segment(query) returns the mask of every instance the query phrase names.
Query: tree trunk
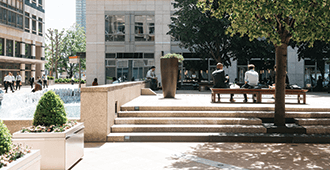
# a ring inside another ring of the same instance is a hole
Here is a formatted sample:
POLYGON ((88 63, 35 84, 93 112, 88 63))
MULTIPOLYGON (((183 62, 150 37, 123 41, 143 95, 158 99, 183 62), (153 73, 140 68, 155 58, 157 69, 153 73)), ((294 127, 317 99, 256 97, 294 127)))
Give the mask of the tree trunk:
POLYGON ((283 45, 275 47, 276 49, 276 67, 275 86, 275 111, 274 120, 275 126, 282 127, 280 126, 285 126, 285 84, 287 65, 287 44, 283 43, 281 44, 283 45))

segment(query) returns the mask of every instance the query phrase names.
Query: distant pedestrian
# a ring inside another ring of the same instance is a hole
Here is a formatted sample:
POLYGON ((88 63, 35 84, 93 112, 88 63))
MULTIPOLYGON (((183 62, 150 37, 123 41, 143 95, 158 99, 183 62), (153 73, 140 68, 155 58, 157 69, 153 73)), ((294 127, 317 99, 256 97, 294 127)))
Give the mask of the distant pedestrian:
POLYGON ((19 87, 19 91, 21 87, 22 78, 20 74, 18 73, 17 72, 16 81, 16 89, 17 91, 19 87))
POLYGON ((43 88, 47 87, 48 89, 47 75, 43 74, 42 78, 43 82, 43 88))
POLYGON ((97 78, 95 78, 92 84, 92 86, 98 86, 97 78))
POLYGON ((8 88, 9 87, 10 87, 12 92, 14 93, 14 91, 11 85, 11 77, 10 72, 7 76, 6 75, 4 79, 5 83, 5 89, 7 94, 8 88))
POLYGON ((74 76, 72 76, 71 79, 71 84, 74 85, 74 76))
POLYGON ((16 82, 15 75, 14 77, 13 73, 10 72, 11 80, 11 88, 14 89, 16 89, 14 87, 16 86, 14 86, 16 82))
POLYGON ((34 77, 32 75, 29 80, 30 86, 31 84, 31 89, 33 89, 34 77))

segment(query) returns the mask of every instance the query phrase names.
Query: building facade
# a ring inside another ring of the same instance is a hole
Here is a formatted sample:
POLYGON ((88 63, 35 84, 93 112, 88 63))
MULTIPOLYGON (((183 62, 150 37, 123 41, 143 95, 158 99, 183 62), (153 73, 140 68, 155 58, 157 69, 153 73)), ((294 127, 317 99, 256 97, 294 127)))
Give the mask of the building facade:
POLYGON ((1 78, 0 84, 3 85, 3 81, 4 75, 12 72, 15 76, 19 72, 23 79, 22 82, 27 84, 30 77, 32 76, 36 78, 44 73, 46 63, 44 54, 45 42, 44 44, 45 14, 45 0, 0 0, 0 80, 1 78))
MULTIPOLYGON (((134 0, 86 0, 86 36, 87 46, 86 51, 87 68, 86 72, 87 80, 87 85, 91 85, 95 77, 98 78, 99 84, 106 84, 108 79, 112 77, 124 77, 128 80, 134 79, 143 80, 148 70, 152 65, 156 66, 156 75, 160 81, 160 57, 165 54, 170 53, 180 53, 186 58, 180 69, 180 74, 181 84, 196 79, 209 82, 212 80, 211 73, 216 69, 216 63, 211 59, 204 61, 187 50, 179 47, 179 42, 174 40, 171 36, 166 34, 169 30, 168 26, 171 22, 171 17, 175 11, 172 4, 174 0, 142 0, 138 1, 134 0), (192 63, 206 65, 202 71, 187 67, 192 63)), ((302 87, 308 86, 308 79, 316 78, 319 73, 316 68, 316 64, 307 66, 304 60, 298 61, 297 49, 288 48, 288 75, 290 80, 290 84, 296 84, 302 87)), ((234 82, 235 77, 240 81, 244 81, 244 73, 247 69, 247 63, 236 61, 232 61, 232 65, 224 69, 230 78, 230 82, 234 82)), ((261 65, 273 65, 269 68, 263 67, 257 68, 261 79, 266 79, 274 75, 273 67, 275 63, 273 59, 266 63, 261 59, 251 59, 250 64, 257 63, 261 65)), ((329 78, 329 64, 324 64, 327 69, 326 78, 329 78)))
POLYGON ((84 29, 86 33, 86 0, 76 0, 76 23, 82 27, 84 28, 84 29))

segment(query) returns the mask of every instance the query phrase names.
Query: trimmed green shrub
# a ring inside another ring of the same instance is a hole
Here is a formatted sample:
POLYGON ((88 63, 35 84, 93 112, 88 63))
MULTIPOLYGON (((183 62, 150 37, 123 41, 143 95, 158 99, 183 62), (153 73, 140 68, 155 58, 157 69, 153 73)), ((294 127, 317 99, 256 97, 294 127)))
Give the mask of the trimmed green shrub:
POLYGON ((81 80, 81 84, 85 84, 87 82, 85 80, 81 80))
POLYGON ((65 113, 64 103, 60 98, 59 96, 55 94, 56 93, 52 91, 48 91, 40 99, 35 112, 34 114, 33 125, 36 126, 40 125, 44 126, 57 125, 62 125, 66 123, 67 122, 66 111, 65 113))
POLYGON ((48 80, 54 80, 54 77, 52 76, 48 76, 48 80))
POLYGON ((0 155, 1 155, 9 151, 10 151, 12 144, 11 139, 11 135, 6 125, 2 123, 4 122, 1 119, 0 124, 0 155))

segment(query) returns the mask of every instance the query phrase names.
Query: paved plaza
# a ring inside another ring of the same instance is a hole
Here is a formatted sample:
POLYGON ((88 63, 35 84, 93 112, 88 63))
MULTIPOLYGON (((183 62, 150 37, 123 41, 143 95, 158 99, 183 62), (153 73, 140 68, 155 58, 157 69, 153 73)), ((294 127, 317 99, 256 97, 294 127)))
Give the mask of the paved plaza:
MULTIPOLYGON (((159 143, 143 142, 108 142, 104 143, 85 143, 84 156, 72 169, 75 170, 90 170, 94 169, 101 170, 132 170, 185 169, 189 170, 238 169, 330 169, 330 144, 308 144, 286 143, 233 143, 229 142, 221 143, 217 142, 191 143, 184 142, 180 143, 158 142, 159 143)), ((184 91, 178 90, 175 99, 163 99, 161 91, 156 91, 157 95, 153 96, 141 96, 125 104, 124 106, 156 106, 165 107, 169 106, 188 107, 193 106, 224 107, 274 107, 274 100, 271 95, 264 97, 261 104, 243 103, 243 95, 235 95, 236 103, 229 103, 229 95, 220 96, 223 103, 211 103, 211 96, 210 91, 201 92, 197 91, 184 91)), ((296 96, 287 96, 287 108, 329 108, 330 98, 330 94, 325 92, 313 92, 307 94, 307 104, 296 104, 296 96)), ((73 85, 69 84, 59 84, 48 87, 49 89, 58 88, 78 88, 77 84, 73 85)), ((28 86, 24 86, 21 90, 14 93, 10 92, 4 95, 13 95, 21 93, 30 93, 32 89, 28 86)), ((249 102, 253 102, 250 97, 249 102)))
POLYGON ((72 168, 74 170, 89 170, 93 169, 104 170, 181 170, 200 170, 229 169, 282 169, 286 170, 291 169, 301 170, 306 169, 330 169, 330 144, 311 144, 257 143, 85 143, 85 155, 81 161, 72 168))

